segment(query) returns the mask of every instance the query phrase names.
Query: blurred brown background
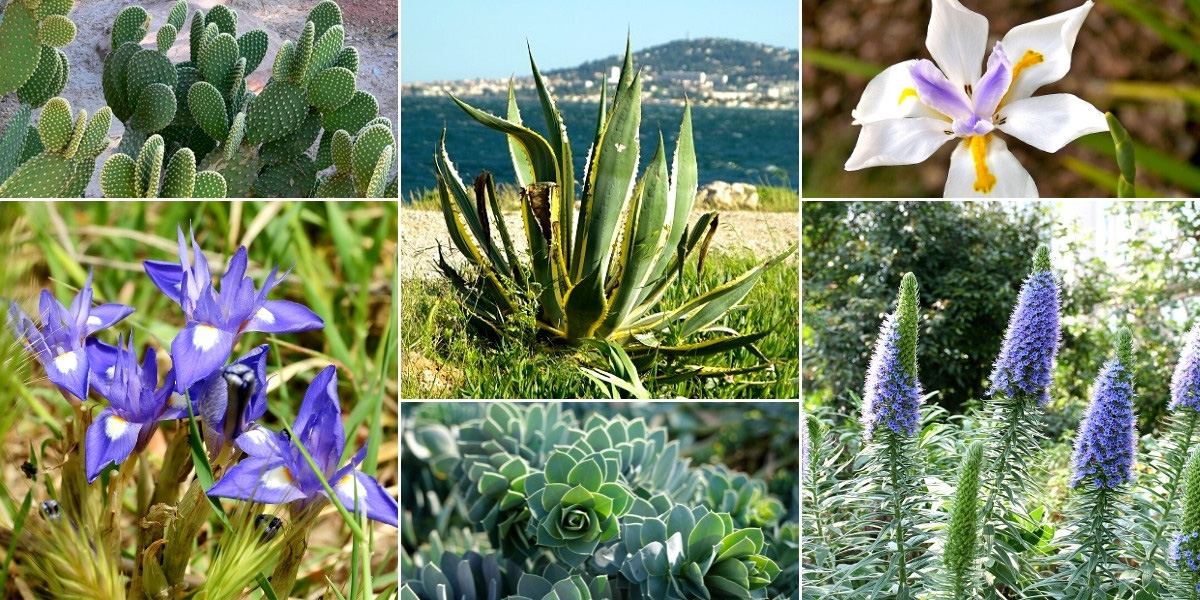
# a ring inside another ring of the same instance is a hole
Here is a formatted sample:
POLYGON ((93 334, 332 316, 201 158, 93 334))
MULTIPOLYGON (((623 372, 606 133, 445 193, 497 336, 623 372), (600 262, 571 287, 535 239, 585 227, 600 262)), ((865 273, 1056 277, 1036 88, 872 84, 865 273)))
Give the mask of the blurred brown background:
MULTIPOLYGON (((1195 196, 1197 183, 1182 162, 1200 169, 1200 74, 1195 57, 1173 49, 1146 21, 1162 24, 1186 43, 1199 44, 1200 4, 1189 0, 1100 0, 1084 21, 1075 45, 1071 70, 1064 79, 1039 89, 1035 95, 1064 92, 1076 94, 1103 111, 1113 111, 1135 141, 1167 156, 1164 161, 1148 152, 1140 153, 1136 184, 1147 187, 1141 192, 1169 196, 1195 196), (1155 161, 1155 170, 1142 164, 1142 160, 1155 161), (1196 94, 1187 102, 1181 93, 1196 94)), ((883 68, 904 60, 930 57, 924 43, 931 10, 931 0, 803 0, 802 5, 802 190, 804 197, 863 197, 941 196, 953 147, 949 142, 925 162, 914 166, 876 167, 849 173, 842 168, 854 147, 860 128, 852 125, 850 115, 871 77, 853 73, 856 62, 883 68)), ((1073 142, 1055 154, 1044 153, 1002 133, 1009 148, 1032 175, 1042 197, 1114 197, 1116 165, 1106 133, 1073 142), (1070 169, 1087 170, 1091 177, 1070 169)), ((961 0, 964 6, 989 18, 989 48, 1014 26, 1077 7, 1079 0, 1016 0, 1009 2, 961 0)))

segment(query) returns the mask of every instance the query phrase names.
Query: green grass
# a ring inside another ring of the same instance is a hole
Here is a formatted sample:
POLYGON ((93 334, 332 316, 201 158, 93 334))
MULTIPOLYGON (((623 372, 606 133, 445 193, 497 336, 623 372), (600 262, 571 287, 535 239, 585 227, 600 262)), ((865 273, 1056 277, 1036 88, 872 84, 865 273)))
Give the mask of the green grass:
MULTIPOLYGON (((275 336, 245 334, 234 351, 235 357, 260 344, 271 343, 268 371, 277 387, 268 394, 269 413, 261 422, 274 429, 292 422, 309 381, 326 365, 336 364, 347 444, 344 460, 361 446, 369 448, 362 469, 377 476, 386 488, 396 485, 397 401, 397 330, 395 290, 397 208, 394 203, 213 202, 153 203, 32 203, 3 205, 0 222, 11 246, 0 274, 0 296, 15 298, 28 312, 35 314, 36 296, 43 287, 67 303, 83 283, 91 268, 96 302, 118 302, 136 307, 136 312, 115 327, 97 334, 104 342, 115 343, 118 334, 134 334, 139 354, 152 344, 163 357, 184 321, 180 308, 158 291, 142 270, 143 259, 176 261, 176 225, 192 226, 213 270, 220 274, 238 245, 248 245, 250 264, 248 274, 259 287, 273 265, 291 273, 269 296, 273 299, 288 299, 307 305, 325 320, 324 330, 275 336)), ((0 433, 7 451, 51 441, 71 409, 28 356, 3 356, 22 368, 0 382, 15 393, 0 393, 0 433), (16 422, 2 415, 22 415, 16 422)), ((362 581, 362 568, 347 546, 357 525, 344 524, 331 562, 329 552, 313 547, 306 557, 294 595, 311 598, 325 591, 325 574, 345 591, 350 580, 362 581)), ((387 541, 374 546, 375 573, 372 582, 378 593, 395 583, 396 552, 387 541)), ((374 523, 368 530, 379 541, 394 539, 394 529, 374 523)), ((0 490, 5 504, 20 500, 24 490, 0 490)), ((11 470, 19 466, 26 455, 0 457, 11 470)), ((161 453, 147 452, 141 458, 160 469, 161 453)), ((122 525, 132 532, 134 514, 128 509, 121 514, 122 525)), ((14 344, 9 334, 0 344, 9 351, 14 344)), ((335 512, 322 519, 341 520, 335 512)))
MULTIPOLYGON (((450 286, 441 278, 431 280, 411 279, 402 282, 401 326, 404 332, 401 386, 401 398, 593 398, 604 393, 577 368, 589 358, 575 350, 551 348, 518 331, 510 340, 495 342, 480 337, 470 328, 464 311, 450 286), (435 389, 425 384, 424 377, 441 383, 435 389)), ((735 377, 731 382, 720 378, 647 388, 657 397, 720 398, 799 398, 798 367, 799 332, 798 269, 794 260, 767 272, 744 301, 717 324, 747 333, 768 330, 772 332, 756 345, 774 364, 774 372, 762 372, 735 377)), ((751 268, 760 260, 752 256, 715 254, 708 258, 700 283, 696 279, 694 262, 689 264, 682 281, 672 286, 662 301, 670 308, 751 268)), ((727 367, 755 365, 758 359, 747 351, 740 350, 730 354, 710 358, 708 364, 727 367)), ((513 326, 530 333, 528 324, 513 326)))
MULTIPOLYGON (((758 212, 799 212, 799 193, 785 182, 785 185, 756 184, 759 197, 758 212)), ((404 210, 441 211, 436 189, 413 191, 406 196, 404 210)), ((519 188, 513 184, 499 183, 497 187, 497 195, 502 211, 515 212, 520 209, 519 188)))

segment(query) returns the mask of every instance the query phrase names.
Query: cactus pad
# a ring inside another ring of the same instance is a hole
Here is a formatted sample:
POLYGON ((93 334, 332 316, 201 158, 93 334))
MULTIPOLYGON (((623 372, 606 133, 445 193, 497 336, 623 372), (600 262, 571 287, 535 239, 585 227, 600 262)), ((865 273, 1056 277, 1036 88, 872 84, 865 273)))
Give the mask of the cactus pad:
POLYGON ((95 170, 96 162, 94 157, 78 157, 68 161, 72 170, 72 174, 69 181, 65 187, 60 191, 61 197, 71 197, 75 198, 82 197, 88 185, 95 170))
POLYGON ((231 160, 226 160, 221 152, 213 152, 206 158, 204 166, 206 170, 216 171, 224 177, 226 184, 226 193, 228 197, 236 197, 247 198, 252 197, 254 184, 261 166, 256 148, 250 148, 234 154, 231 160))
POLYGON ((231 36, 236 35, 237 23, 237 17, 236 13, 225 6, 219 4, 214 6, 209 12, 206 18, 206 24, 216 23, 220 32, 229 34, 231 36))
POLYGON ((375 118, 378 113, 378 102, 370 93, 360 90, 355 92, 351 100, 341 107, 333 111, 323 113, 323 127, 328 130, 336 130, 340 129, 350 132, 357 132, 368 122, 375 118))
POLYGON ((0 23, 0 95, 17 90, 35 72, 40 56, 40 44, 38 38, 38 24, 33 13, 24 3, 11 2, 3 13, 3 19, 0 23))
POLYGON ((229 130, 228 136, 225 141, 224 156, 226 160, 231 160, 234 154, 240 146, 245 134, 245 124, 246 116, 244 112, 239 112, 235 116, 229 130))
POLYGON ((129 128, 145 132, 156 132, 168 126, 174 118, 177 107, 177 102, 172 88, 162 83, 154 83, 143 88, 140 94, 134 111, 127 123, 129 128))
POLYGON ((0 139, 0 184, 4 181, 14 172, 25 144, 25 138, 28 133, 31 114, 31 108, 27 105, 20 105, 0 139))
POLYGON ((240 98, 245 84, 245 74, 246 60, 243 58, 238 58, 232 69, 230 69, 221 85, 223 92, 223 96, 227 99, 240 98))
POLYGON ((331 144, 331 154, 332 162, 339 172, 351 173, 352 169, 352 147, 351 136, 344 130, 337 130, 333 136, 331 144))
POLYGON ((74 123, 71 136, 66 146, 61 154, 68 159, 74 159, 79 149, 87 124, 87 112, 81 108, 74 123))
POLYGON ((167 165, 159 198, 191 198, 194 191, 196 172, 195 154, 188 148, 181 148, 172 156, 167 165))
POLYGON ((239 50, 239 55, 247 60, 246 73, 253 73, 261 63, 267 52, 269 40, 268 35, 263 29, 254 29, 243 34, 237 39, 239 50))
POLYGON ((73 129, 72 120, 72 108, 66 99, 59 97, 49 101, 44 108, 40 117, 38 125, 38 132, 44 146, 48 151, 56 152, 62 149, 71 138, 73 129))
POLYGON ((333 65, 345 68, 357 74, 359 67, 359 54, 357 49, 353 46, 349 46, 342 49, 333 65))
POLYGON ((203 11, 197 10, 193 15, 190 27, 189 46, 191 62, 198 63, 200 55, 203 49, 204 34, 206 27, 205 15, 203 11))
POLYGON ((226 198, 226 183, 224 177, 219 173, 212 171, 202 171, 196 174, 193 193, 193 197, 198 198, 226 198))
POLYGON ((64 47, 72 42, 75 38, 77 32, 75 23, 65 16, 61 15, 51 15, 41 22, 41 28, 39 32, 39 39, 42 44, 56 48, 64 47))
POLYGON ((136 187, 136 163, 131 157, 125 154, 117 153, 109 157, 101 168, 100 183, 103 196, 107 198, 134 198, 140 196, 136 187))
POLYGON ((355 193, 354 187, 351 175, 345 172, 337 172, 321 183, 314 193, 314 197, 321 198, 341 198, 354 197, 355 193))
POLYGON ((153 135, 146 141, 138 155, 137 164, 137 184, 140 197, 157 197, 165 152, 165 144, 163 138, 158 135, 153 135))
POLYGON ((277 52, 276 56, 272 69, 272 77, 276 80, 281 80, 286 79, 291 67, 296 51, 294 43, 290 40, 285 40, 282 44, 277 52))
POLYGON ((298 84, 304 85, 307 72, 312 61, 313 49, 315 41, 315 27, 311 22, 307 22, 297 44, 295 56, 290 67, 288 75, 291 80, 298 84))
POLYGON ((189 109, 196 122, 207 135, 217 140, 222 140, 226 138, 229 124, 224 101, 220 92, 211 84, 206 81, 199 81, 193 85, 189 91, 187 100, 189 109))
POLYGON ((178 0, 169 13, 167 21, 171 25, 178 31, 182 30, 186 20, 187 12, 187 0, 178 0))
POLYGON ((36 13, 39 20, 43 20, 53 15, 66 15, 74 8, 74 0, 42 0, 37 6, 36 13))
POLYGON ((309 103, 314 107, 323 112, 333 111, 343 106, 351 100, 355 91, 355 74, 341 67, 333 67, 323 71, 313 78, 309 85, 309 103))
POLYGON ((323 131, 317 149, 315 161, 315 167, 319 172, 333 166, 330 146, 334 132, 323 131))
MULTIPOLYGON (((368 185, 385 149, 390 152, 395 146, 395 139, 390 129, 380 123, 362 130, 352 147, 352 158, 351 163, 356 191, 359 197, 365 197, 368 185)), ((390 158, 388 167, 390 170, 390 158)))
POLYGON ((25 142, 20 156, 17 162, 21 164, 30 160, 35 156, 43 153, 45 149, 35 125, 29 124, 27 130, 28 132, 25 137, 25 142))
POLYGON ((281 138, 263 144, 260 149, 260 159, 264 165, 275 164, 291 160, 304 153, 313 145, 319 135, 321 130, 319 114, 310 110, 300 127, 294 132, 281 138))
POLYGON ((246 141, 253 145, 281 138, 300 127, 307 115, 308 110, 307 95, 304 89, 293 83, 277 80, 263 89, 262 93, 255 99, 247 114, 247 124, 246 141))
POLYGON ((343 22, 341 10, 338 4, 330 0, 325 0, 314 7, 310 12, 307 19, 310 22, 314 23, 315 29, 315 34, 318 38, 324 34, 326 30, 333 26, 342 24, 343 22))
POLYGON ((56 86, 58 81, 58 75, 61 65, 55 48, 42 45, 37 67, 33 74, 17 91, 20 102, 35 107, 41 106, 57 94, 56 86))
POLYGON ((111 32, 111 48, 119 48, 124 44, 128 42, 139 44, 146 34, 150 23, 150 16, 142 6, 128 6, 119 12, 114 22, 111 32))
POLYGON ((287 198, 306 197, 310 196, 316 182, 316 171, 310 158, 306 155, 302 155, 285 162, 264 167, 254 185, 255 195, 263 197, 287 198))
POLYGON ((89 157, 94 160, 98 156, 108 147, 110 141, 107 136, 110 128, 113 114, 109 107, 103 107, 94 115, 87 125, 79 145, 77 157, 89 157))
MULTIPOLYGON (((170 90, 174 89, 178 81, 178 75, 174 66, 165 55, 155 50, 140 50, 131 57, 126 69, 125 91, 129 99, 135 103, 140 99, 143 89, 152 84, 157 83, 163 84, 170 90)), ((173 116, 174 109, 170 111, 173 116)))
POLYGON ((344 28, 340 25, 335 25, 327 30, 318 40, 314 47, 312 59, 305 75, 304 84, 306 85, 318 74, 334 65, 341 50, 344 39, 344 28))
POLYGON ((175 89, 177 108, 173 124, 188 127, 195 123, 188 105, 190 87, 202 80, 198 70, 194 67, 181 64, 175 65, 178 79, 175 89))
POLYGON ((126 70, 131 58, 142 50, 138 44, 130 42, 119 47, 108 55, 105 60, 102 77, 102 87, 107 105, 111 107, 118 120, 124 121, 128 119, 133 109, 133 103, 137 97, 130 98, 126 90, 126 70))
POLYGON ((219 86, 224 82, 228 73, 239 59, 239 48, 234 36, 222 32, 206 45, 204 50, 201 54, 198 66, 201 73, 205 80, 219 86))
POLYGON ((70 162, 60 155, 49 152, 43 152, 21 165, 0 187, 0 197, 13 198, 53 198, 62 196, 62 191, 70 181, 74 171, 70 162))
POLYGON ((175 43, 178 33, 178 29, 173 25, 169 23, 160 28, 157 33, 156 40, 157 49, 161 53, 166 54, 175 43))
POLYGON ((382 152, 371 177, 367 185, 364 190, 363 196, 367 198, 382 198, 388 181, 387 177, 394 163, 394 146, 388 146, 382 152))

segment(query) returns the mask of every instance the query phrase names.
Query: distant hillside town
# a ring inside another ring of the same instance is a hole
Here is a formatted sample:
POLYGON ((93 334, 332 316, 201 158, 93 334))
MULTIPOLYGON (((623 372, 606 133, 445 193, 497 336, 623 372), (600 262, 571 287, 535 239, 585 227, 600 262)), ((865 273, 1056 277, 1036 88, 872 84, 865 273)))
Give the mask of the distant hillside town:
MULTIPOLYGON (((690 40, 678 40, 634 53, 634 65, 643 71, 643 102, 681 104, 685 96, 695 105, 796 109, 799 101, 798 77, 799 51, 761 44, 718 38, 701 38, 690 40)), ((558 102, 596 102, 601 81, 607 75, 610 98, 620 74, 622 56, 614 55, 604 59, 587 62, 577 67, 544 72, 543 76, 558 102)), ((510 79, 469 79, 403 84, 402 95, 433 96, 448 92, 458 96, 506 96, 510 79)), ((513 83, 519 98, 537 93, 532 76, 514 78, 513 83)))

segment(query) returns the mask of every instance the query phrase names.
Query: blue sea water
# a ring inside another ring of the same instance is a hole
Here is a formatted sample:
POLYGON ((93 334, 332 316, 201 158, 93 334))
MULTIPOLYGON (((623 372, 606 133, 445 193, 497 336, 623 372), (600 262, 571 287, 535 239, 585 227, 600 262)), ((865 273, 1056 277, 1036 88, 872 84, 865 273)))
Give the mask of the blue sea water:
MULTIPOLYGON (((795 187, 799 181, 799 116, 796 110, 693 106, 692 111, 694 138, 701 186, 716 180, 795 187)), ((407 198, 413 192, 436 187, 433 154, 437 140, 445 127, 449 154, 466 184, 482 169, 490 170, 498 182, 516 182, 504 135, 473 121, 447 97, 407 97, 401 97, 401 155, 400 176, 401 198, 407 198)), ((681 106, 643 105, 639 177, 657 147, 657 134, 661 129, 669 162, 672 157, 683 110, 681 106)), ((582 178, 587 150, 593 137, 598 108, 596 103, 559 103, 573 149, 576 178, 582 178)), ((523 123, 544 135, 547 128, 536 100, 519 101, 523 123)), ((477 98, 468 100, 472 105, 496 115, 504 115, 506 102, 503 98, 477 98)))

